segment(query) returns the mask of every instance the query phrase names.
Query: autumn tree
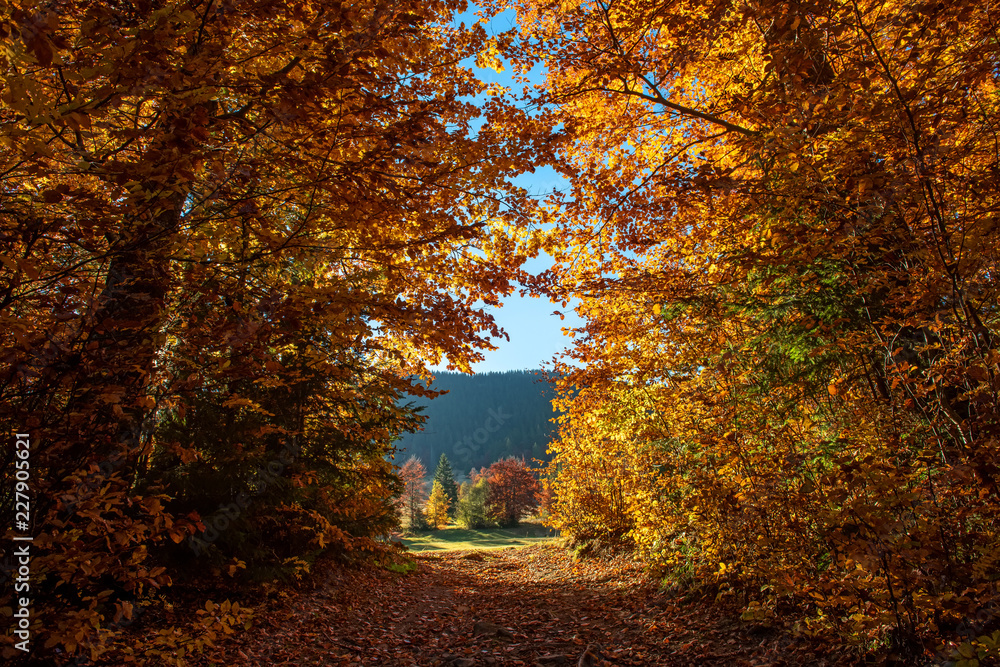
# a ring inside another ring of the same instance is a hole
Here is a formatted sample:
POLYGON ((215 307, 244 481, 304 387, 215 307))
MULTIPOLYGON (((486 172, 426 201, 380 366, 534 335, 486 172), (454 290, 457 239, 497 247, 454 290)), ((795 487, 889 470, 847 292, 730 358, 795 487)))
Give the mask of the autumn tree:
POLYGON ((524 460, 511 457, 496 462, 489 467, 484 477, 488 484, 486 504, 487 515, 503 527, 516 526, 520 520, 529 514, 537 507, 538 501, 537 497, 540 487, 532 472, 528 468, 524 460))
POLYGON ((426 469, 416 456, 411 456, 400 470, 399 475, 402 485, 402 491, 398 501, 398 506, 406 519, 408 527, 412 528, 421 527, 422 509, 427 497, 426 469))
POLYGON ((448 515, 451 504, 443 487, 439 481, 435 479, 432 485, 432 490, 424 509, 424 514, 428 523, 431 528, 442 529, 446 527, 448 523, 448 515))
POLYGON ((567 2, 513 0, 521 27, 505 53, 522 72, 543 63, 547 82, 527 95, 562 140, 557 164, 572 185, 548 201, 543 220, 553 226, 544 247, 558 259, 554 269, 534 282, 536 289, 555 298, 579 300, 578 312, 586 319, 565 362, 556 366, 565 415, 552 469, 558 471, 556 521, 573 533, 626 533, 662 567, 769 586, 759 605, 804 595, 826 615, 853 619, 843 631, 857 639, 891 632, 898 650, 916 656, 913 641, 988 605, 996 594, 985 574, 996 557, 998 417, 997 206, 996 133, 998 49, 989 7, 963 1, 930 5, 902 2, 797 3, 567 2))
MULTIPOLYGON (((122 646, 111 622, 186 571, 206 571, 183 563, 187 541, 225 524, 207 555, 226 559, 277 526, 289 550, 363 547, 386 530, 395 482, 385 457, 398 430, 415 426, 412 414, 396 406, 400 394, 425 391, 410 379, 441 359, 465 369, 499 331, 481 304, 496 304, 524 257, 501 230, 530 204, 508 178, 529 167, 530 136, 497 131, 504 109, 489 103, 482 112, 464 100, 492 93, 461 63, 486 48, 483 29, 453 22, 459 3, 289 4, 262 0, 238 7, 212 1, 98 3, 63 0, 48 4, 10 2, 0 18, 4 74, 0 105, 2 208, 0 212, 0 421, 6 432, 31 432, 35 528, 33 618, 39 624, 32 657, 42 662, 83 652, 113 661, 152 660, 168 641, 194 651, 204 628, 152 637, 147 644, 122 646), (260 496, 256 468, 273 464, 283 470, 260 496), (243 494, 255 499, 234 518, 214 516, 243 494), (280 463, 292 442, 302 449, 291 464, 280 463), (487 122, 475 134, 470 131, 477 114, 487 122)), ((10 455, 4 468, 2 507, 13 509, 10 455)))

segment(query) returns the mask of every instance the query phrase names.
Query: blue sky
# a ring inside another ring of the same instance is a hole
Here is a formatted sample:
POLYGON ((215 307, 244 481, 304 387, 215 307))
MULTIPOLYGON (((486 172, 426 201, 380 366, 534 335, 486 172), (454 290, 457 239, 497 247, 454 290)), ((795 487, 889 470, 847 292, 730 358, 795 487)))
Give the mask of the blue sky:
MULTIPOLYGON (((510 337, 509 342, 503 339, 493 341, 498 350, 485 353, 485 360, 472 366, 475 373, 484 372, 540 368, 571 343, 571 339, 563 333, 563 329, 581 325, 583 320, 574 313, 571 304, 566 308, 542 298, 520 297, 516 292, 504 300, 502 308, 486 308, 510 337), (565 320, 553 312, 560 311, 565 315, 565 320)), ((529 193, 543 198, 554 189, 566 189, 566 182, 548 167, 536 170, 534 174, 524 174, 514 179, 515 183, 527 189, 529 193)), ((487 82, 496 82, 513 88, 518 93, 524 84, 515 84, 510 76, 510 67, 503 73, 477 69, 481 79, 487 82)), ((514 12, 507 12, 491 22, 486 32, 494 33, 509 29, 514 25, 514 12)), ((538 273, 550 267, 553 259, 546 255, 541 255, 526 264, 524 268, 531 273, 538 273)), ((467 24, 475 22, 478 18, 471 11, 457 18, 467 24)), ((533 82, 542 83, 545 72, 539 67, 531 76, 533 82)), ((469 66, 476 67, 470 61, 469 66)))
MULTIPOLYGON (((486 352, 484 361, 472 367, 475 372, 483 372, 540 368, 571 343, 571 339, 563 334, 562 329, 581 325, 582 321, 570 308, 562 308, 560 304, 541 298, 519 297, 516 293, 506 299, 502 307, 487 309, 510 337, 510 342, 502 339, 494 342, 498 347, 497 351, 486 352), (553 313, 557 310, 565 314, 565 320, 553 313)), ((541 256, 528 262, 525 268, 533 273, 543 270, 551 264, 551 257, 541 256)))
MULTIPOLYGON (((502 308, 487 307, 486 311, 492 314, 501 328, 509 335, 510 340, 501 339, 492 341, 499 349, 484 352, 485 360, 472 366, 476 373, 541 368, 557 354, 570 345, 572 340, 563 330, 582 325, 583 321, 573 310, 573 303, 564 308, 560 303, 543 298, 521 297, 516 291, 504 300, 502 308), (564 320, 555 312, 563 313, 564 320)), ((536 170, 535 174, 525 174, 514 180, 532 194, 541 195, 550 193, 552 189, 565 187, 565 182, 549 168, 536 170)), ((553 259, 541 252, 538 257, 529 260, 523 268, 530 273, 537 274, 551 267, 553 259)), ((444 365, 435 368, 443 371, 444 365)))

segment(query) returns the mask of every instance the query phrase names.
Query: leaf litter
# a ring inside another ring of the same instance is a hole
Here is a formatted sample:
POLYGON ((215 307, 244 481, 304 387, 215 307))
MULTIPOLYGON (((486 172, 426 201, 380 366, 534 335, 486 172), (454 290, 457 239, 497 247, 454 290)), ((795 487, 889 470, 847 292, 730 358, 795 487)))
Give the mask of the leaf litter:
POLYGON ((740 621, 740 608, 726 600, 700 599, 661 589, 657 581, 644 573, 643 565, 626 555, 579 558, 554 543, 517 548, 414 555, 417 569, 409 574, 336 566, 315 574, 310 587, 302 586, 277 593, 257 608, 255 627, 218 645, 195 661, 196 665, 373 665, 449 667, 577 665, 580 656, 591 646, 599 666, 692 665, 747 667, 794 665, 834 666, 856 664, 856 657, 846 648, 795 635, 783 627, 767 627, 740 621))

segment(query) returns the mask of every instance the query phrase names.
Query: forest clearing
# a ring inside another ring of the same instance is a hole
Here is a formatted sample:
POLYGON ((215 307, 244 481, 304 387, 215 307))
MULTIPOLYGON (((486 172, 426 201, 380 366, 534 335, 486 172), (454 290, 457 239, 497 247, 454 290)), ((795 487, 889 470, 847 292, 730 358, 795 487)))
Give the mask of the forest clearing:
POLYGON ((560 540, 557 531, 539 524, 522 522, 519 526, 511 528, 475 529, 468 529, 458 526, 451 527, 441 530, 412 532, 398 538, 411 552, 466 550, 503 548, 525 546, 536 543, 560 540))

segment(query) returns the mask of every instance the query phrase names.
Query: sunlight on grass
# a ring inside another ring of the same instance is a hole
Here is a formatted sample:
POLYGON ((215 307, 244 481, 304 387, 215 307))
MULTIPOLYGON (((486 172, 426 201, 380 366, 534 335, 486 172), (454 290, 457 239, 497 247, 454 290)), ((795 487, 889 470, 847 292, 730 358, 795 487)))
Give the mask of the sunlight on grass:
POLYGON ((417 531, 402 538, 402 542, 413 552, 485 549, 525 546, 559 539, 558 532, 538 524, 525 523, 515 528, 470 530, 461 528, 453 523, 443 530, 417 531))

